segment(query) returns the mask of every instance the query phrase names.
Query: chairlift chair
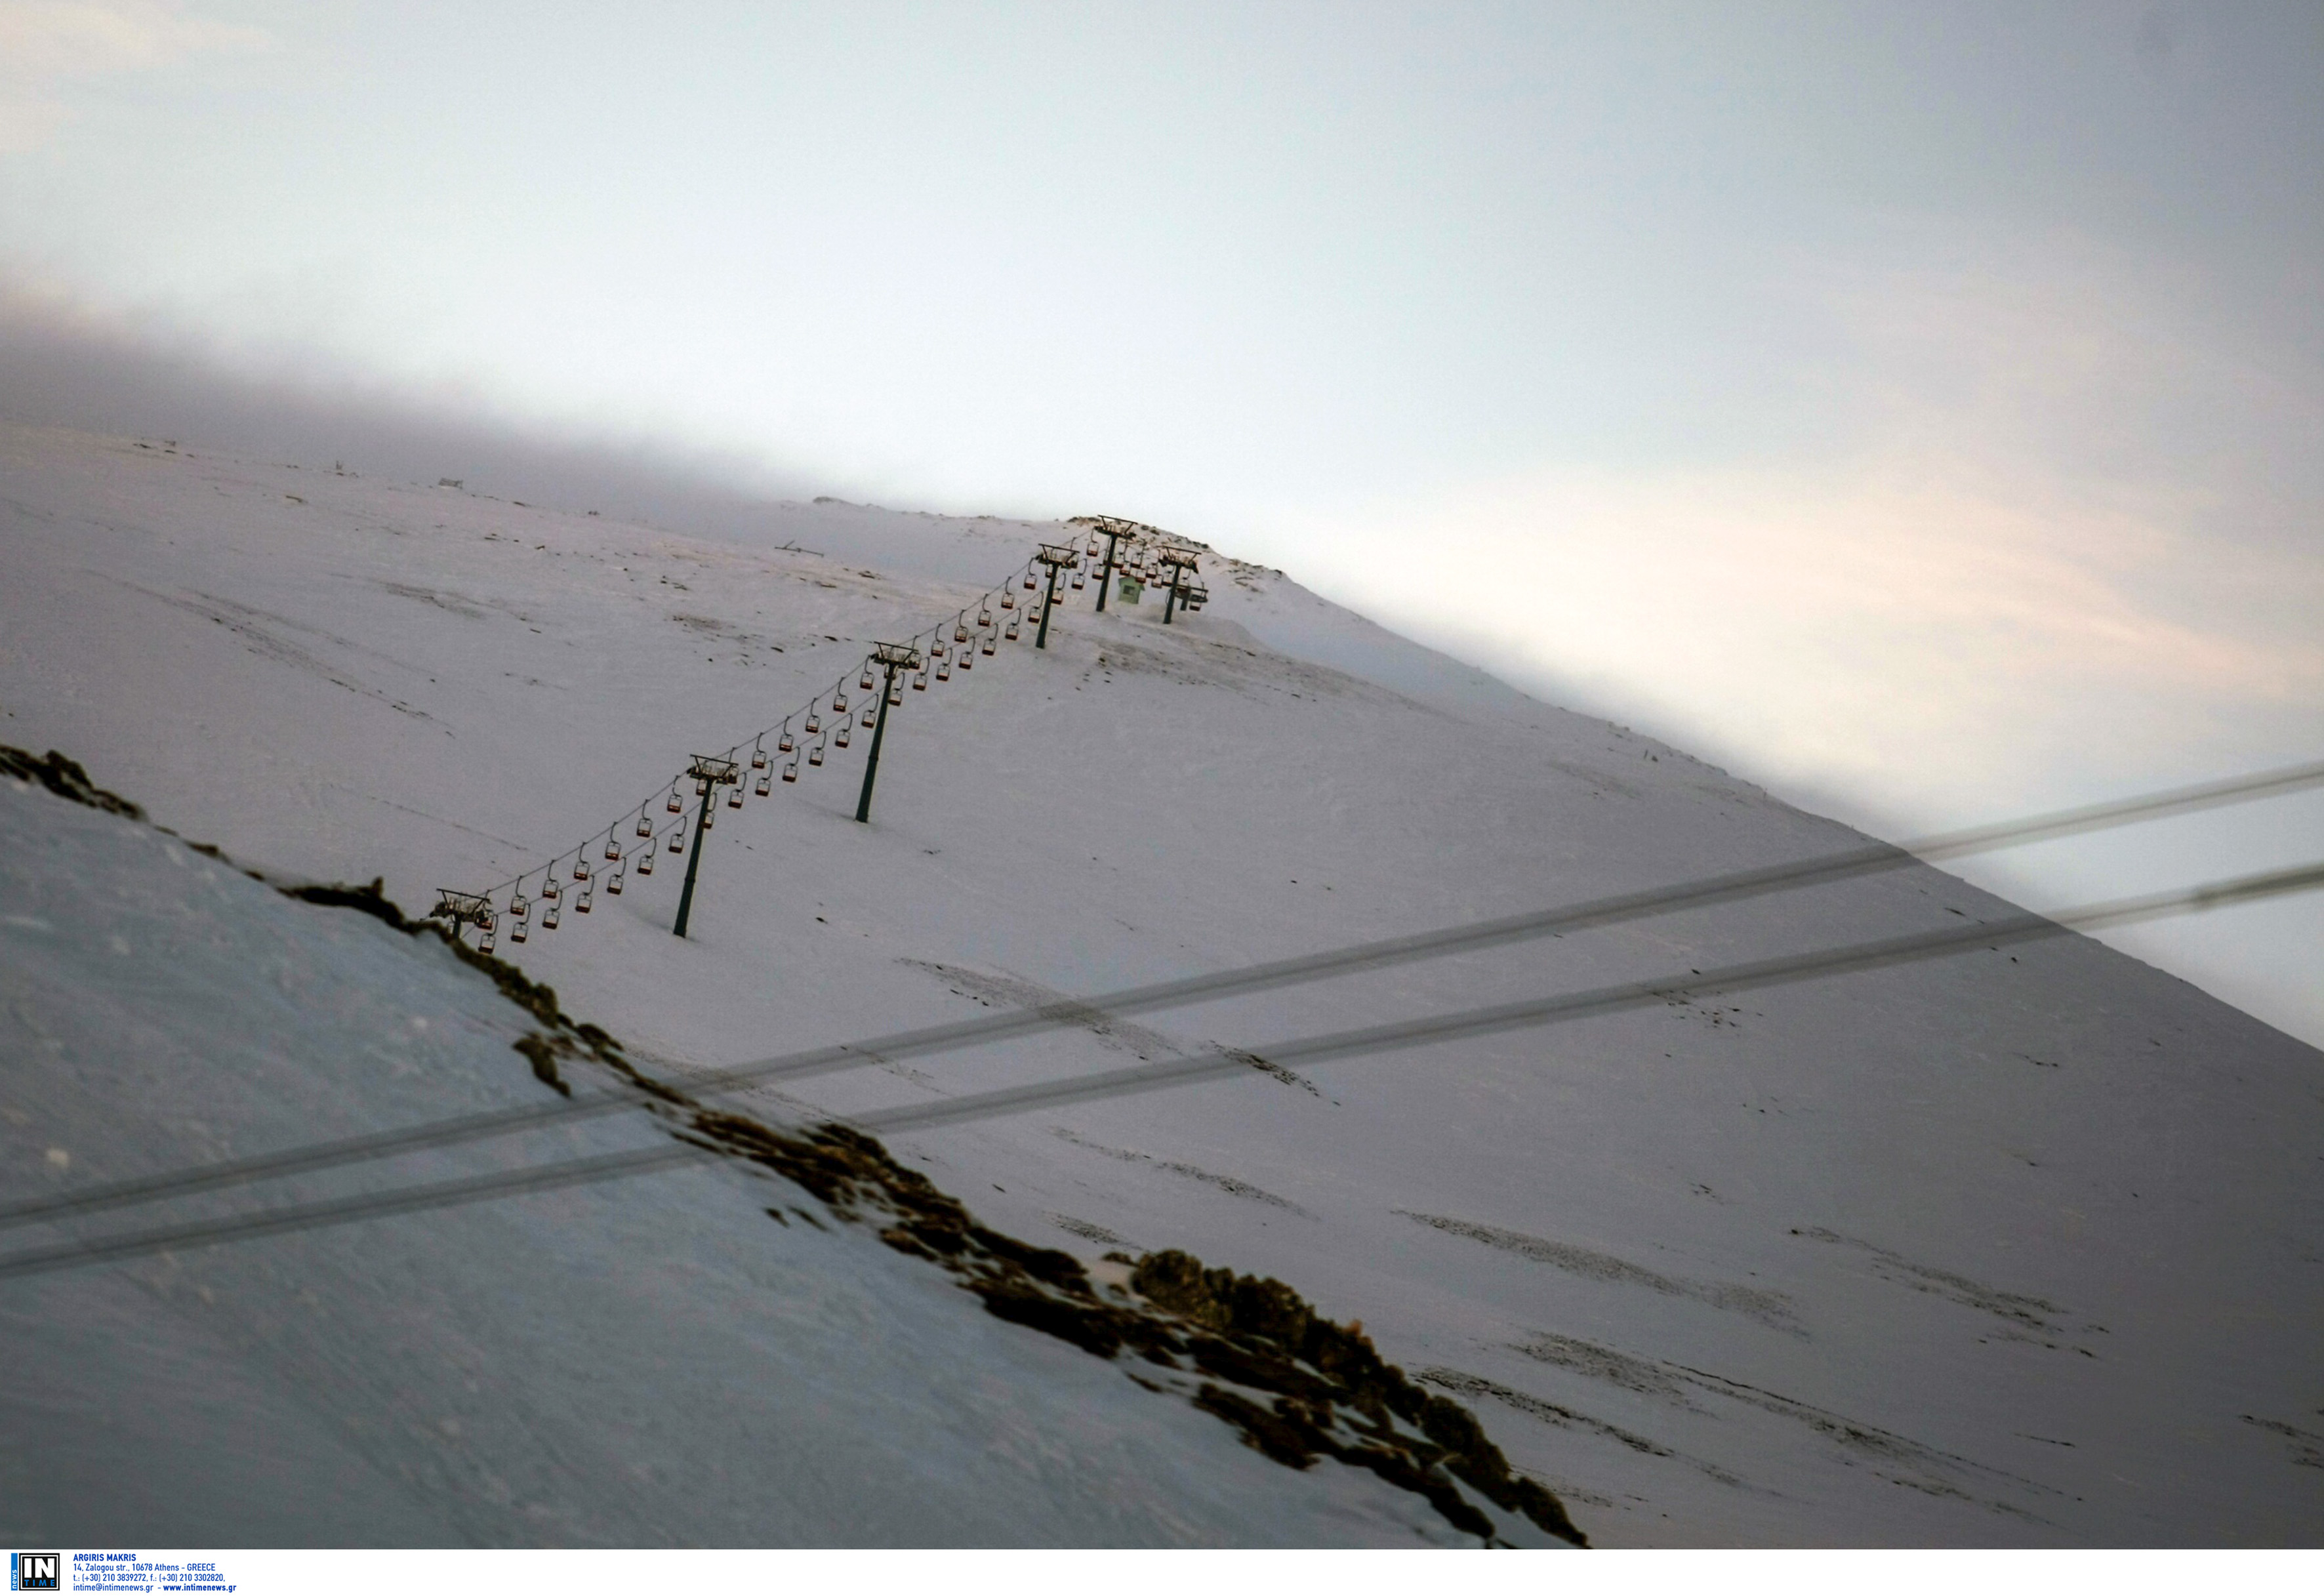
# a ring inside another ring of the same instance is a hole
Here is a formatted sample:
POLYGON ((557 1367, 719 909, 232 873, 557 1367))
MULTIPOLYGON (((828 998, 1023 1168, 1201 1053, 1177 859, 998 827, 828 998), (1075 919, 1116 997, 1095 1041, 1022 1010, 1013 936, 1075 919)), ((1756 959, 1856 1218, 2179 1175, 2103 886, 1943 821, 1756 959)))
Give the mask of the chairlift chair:
POLYGON ((954 633, 954 641, 957 643, 964 643, 968 641, 968 632, 964 626, 956 625, 954 633))
POLYGON ((996 652, 996 634, 988 632, 982 639, 981 651, 988 657, 996 652))
POLYGON ((540 893, 543 899, 550 901, 552 905, 561 896, 561 884, 552 878, 544 881, 540 893))
POLYGON ((682 826, 670 831, 668 839, 667 850, 674 853, 682 851, 684 829, 682 826))
POLYGON ((993 623, 993 618, 989 606, 982 606, 976 622, 980 629, 989 629, 993 623))
POLYGON ((527 923, 520 919, 512 925, 512 941, 515 943, 522 943, 528 940, 527 923))
POLYGON ((617 896, 622 893, 624 882, 624 872, 617 869, 614 875, 607 879, 606 883, 609 894, 617 896))
POLYGON ((1005 632, 1007 641, 1017 641, 1019 634, 1019 625, 1017 620, 1013 618, 1008 623, 1005 632))
POLYGON ((848 700, 844 692, 835 693, 832 702, 832 711, 835 715, 844 715, 848 710, 848 700))
POLYGON ((488 955, 493 953, 496 946, 494 930, 488 927, 484 932, 478 946, 478 951, 488 955))
POLYGON ((753 770, 763 770, 768 768, 768 756, 762 745, 754 748, 751 763, 753 770))
POLYGON ((576 880, 585 881, 590 879, 590 866, 586 857, 576 858, 573 869, 573 875, 576 880))
POLYGON ((949 660, 939 659, 935 672, 936 679, 940 682, 948 681, 951 676, 949 660))
POLYGON ((914 690, 925 691, 928 685, 929 676, 927 669, 923 669, 916 674, 912 684, 914 690))
POLYGON ((1083 590, 1085 586, 1085 576, 1077 568, 1073 575, 1070 586, 1074 590, 1083 590))
POLYGON ((810 766, 820 767, 824 762, 824 745, 820 742, 809 750, 807 759, 810 766))
POLYGON ((873 685, 873 672, 867 664, 859 681, 860 690, 870 691, 873 685))
POLYGON ((755 795, 761 798, 769 796, 770 791, 770 773, 761 770, 755 784, 755 795))
POLYGON ((1023 579, 1023 588, 1028 591, 1035 591, 1038 586, 1037 579, 1028 569, 1023 579))
POLYGON ((844 749, 849 746, 850 741, 852 722, 841 724, 837 728, 833 740, 836 746, 844 749))
POLYGON ((796 783, 798 777, 798 761, 794 757, 785 764, 782 773, 782 780, 788 783, 796 783))
POLYGON ((577 913, 591 913, 594 887, 585 887, 576 900, 575 907, 577 913))
POLYGON ((815 735, 820 733, 821 727, 819 717, 811 712, 806 718, 805 728, 807 735, 815 735))
POLYGON ((674 785, 670 792, 666 807, 669 814, 683 814, 683 804, 678 788, 674 785))
POLYGON ((543 929, 552 931, 559 926, 559 908, 555 904, 551 904, 542 918, 541 924, 543 929))
POLYGON ((651 823, 646 811, 641 809, 637 822, 636 834, 641 838, 649 838, 652 835, 651 823))
POLYGON ((654 853, 650 847, 639 854, 636 861, 638 872, 641 876, 649 876, 652 873, 654 863, 654 853))
POLYGON ((974 656, 973 650, 964 647, 959 653, 958 661, 960 669, 964 672, 972 668, 974 656))
POLYGON ((604 858, 609 862, 618 862, 622 856, 621 845, 613 835, 609 833, 604 851, 604 858))
POLYGON ((790 733, 786 730, 779 737, 778 747, 779 752, 788 754, 795 751, 796 744, 790 733))
POLYGON ((529 914, 530 906, 530 901, 520 895, 512 898, 509 911, 512 917, 521 920, 526 918, 529 914))
POLYGON ((1001 596, 1000 602, 1002 609, 1007 610, 1014 608, 1014 599, 1011 595, 1004 593, 1001 596))
POLYGON ((868 729, 875 724, 876 713, 873 707, 866 706, 862 714, 862 725, 868 729))
MULTIPOLYGON (((899 705, 902 702, 903 689, 903 683, 899 679, 890 686, 887 701, 890 706, 899 705)), ((921 673, 920 685, 925 686, 925 673, 921 673)))
POLYGON ((742 787, 737 783, 728 793, 727 807, 738 809, 742 806, 744 796, 742 787))

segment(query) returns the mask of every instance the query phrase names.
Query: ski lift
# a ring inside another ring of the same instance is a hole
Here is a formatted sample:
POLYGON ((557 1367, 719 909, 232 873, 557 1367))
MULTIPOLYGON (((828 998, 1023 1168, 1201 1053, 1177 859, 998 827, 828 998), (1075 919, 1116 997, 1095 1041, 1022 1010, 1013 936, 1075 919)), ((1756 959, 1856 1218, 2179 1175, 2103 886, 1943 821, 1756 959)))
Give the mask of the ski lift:
POLYGON ((935 673, 936 679, 940 682, 948 681, 951 675, 949 660, 940 659, 937 663, 935 673))
POLYGON ((682 851, 684 827, 680 826, 670 831, 668 840, 668 851, 675 853, 682 851))
POLYGON ((683 806, 678 788, 674 785, 670 792, 666 807, 669 813, 675 814, 683 814, 683 806))
POLYGON ((546 912, 541 921, 542 929, 552 931, 558 927, 559 923, 559 908, 555 904, 551 904, 546 912))
POLYGON ((873 675, 871 668, 868 664, 863 671, 859 683, 860 690, 870 691, 873 685, 873 675))
POLYGON ((868 729, 875 724, 876 713, 872 707, 867 706, 862 713, 862 724, 868 729))
POLYGON ((788 783, 795 783, 798 778, 798 761, 794 758, 786 763, 782 774, 782 780, 788 783))
POLYGON ((552 878, 544 881, 541 890, 542 899, 550 900, 552 906, 561 894, 561 884, 552 878))
POLYGON ((585 887, 576 899, 575 905, 577 913, 591 913, 594 887, 585 887))
POLYGON ((1008 623, 1005 632, 1005 636, 1008 641, 1018 641, 1019 634, 1019 625, 1018 621, 1012 618, 1008 623))
POLYGON ((844 723, 837 727, 833 740, 836 746, 844 749, 849 746, 852 723, 844 723))
POLYGON ((699 825, 702 829, 706 830, 715 826, 715 806, 706 806, 702 812, 699 825))
POLYGON ((1072 577, 1071 586, 1074 590, 1083 590, 1085 586, 1085 577, 1080 570, 1076 569, 1072 577))
POLYGON ((956 625, 954 633, 954 641, 957 643, 964 643, 968 641, 968 633, 964 626, 956 625))
POLYGON ((641 809, 637 823, 636 833, 639 837, 651 837, 651 823, 646 811, 641 809))
POLYGON ((964 648, 959 654, 958 660, 960 669, 965 672, 972 668, 974 656, 973 650, 964 648))
POLYGON ((522 919, 529 915, 530 902, 520 894, 512 899, 509 912, 514 918, 522 919))
POLYGON ((636 861, 638 872, 641 876, 650 876, 652 872, 654 863, 653 850, 650 847, 639 854, 636 861))
POLYGON ((738 809, 742 806, 744 795, 742 786, 737 784, 728 793, 727 807, 738 809))
POLYGON ((779 752, 788 754, 795 751, 796 744, 790 733, 786 730, 779 737, 778 748, 779 752))
POLYGON ((755 747, 751 763, 753 770, 763 770, 768 768, 768 756, 762 745, 755 747))
POLYGON ((494 930, 489 927, 484 930, 478 945, 478 952, 489 955, 494 952, 496 945, 494 930))
POLYGON ((930 651, 933 658, 938 660, 943 660, 948 654, 948 645, 940 641, 934 644, 930 651))
POLYGON ((929 678, 927 671, 924 669, 916 674, 912 684, 914 690, 925 691, 927 687, 929 678))
POLYGON ((824 762, 824 745, 819 743, 809 750, 807 759, 810 766, 820 767, 824 762))
POLYGON ((994 654, 996 650, 995 634, 989 632, 982 639, 981 651, 987 656, 994 654))
POLYGON ((586 857, 577 858, 572 870, 575 880, 586 881, 590 878, 590 867, 586 857))
POLYGON ((617 896, 622 893, 624 882, 624 872, 618 869, 614 875, 607 880, 606 883, 609 894, 617 896))
POLYGON ((818 716, 811 712, 807 717, 805 724, 807 735, 816 735, 821 731, 821 725, 818 716))
POLYGON ((1000 601, 1001 608, 1005 610, 1013 609, 1015 601, 1011 595, 1004 593, 1001 596, 1000 601))
POLYGON ((978 618, 978 626, 982 629, 990 628, 993 623, 993 618, 989 606, 982 606, 978 618))
POLYGON ((1086 547, 1086 553, 1089 558, 1097 558, 1100 553, 1099 542, 1094 539, 1091 539, 1086 547))
POLYGON ((520 919, 512 926, 512 941, 515 943, 522 943, 528 940, 527 923, 520 919))
POLYGON ((848 701, 844 692, 835 692, 832 701, 832 710, 835 715, 844 715, 848 710, 848 701))
POLYGON ((609 833, 604 852, 604 858, 609 862, 618 862, 622 855, 620 843, 609 833))
POLYGON ((708 796, 710 786, 708 780, 705 779, 697 780, 695 791, 696 798, 708 796))
POLYGON ((1036 578, 1028 569, 1023 579, 1023 586, 1026 591, 1035 591, 1038 586, 1036 578))
POLYGON ((757 780, 755 786, 755 795, 762 798, 770 795, 770 780, 769 772, 761 771, 757 780))

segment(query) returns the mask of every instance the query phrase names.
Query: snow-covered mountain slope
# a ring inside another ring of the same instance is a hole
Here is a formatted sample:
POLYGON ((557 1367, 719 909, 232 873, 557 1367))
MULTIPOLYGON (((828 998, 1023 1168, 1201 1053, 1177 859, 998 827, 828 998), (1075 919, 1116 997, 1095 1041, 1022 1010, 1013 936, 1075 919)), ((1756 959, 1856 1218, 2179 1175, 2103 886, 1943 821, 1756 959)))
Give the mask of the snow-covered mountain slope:
MULTIPOLYGON (((892 1138, 899 1149, 1002 1228, 1081 1253, 1172 1247, 1290 1282, 1335 1318, 1360 1318, 1389 1359, 1472 1404, 1514 1461, 1557 1490, 1600 1543, 2309 1541, 2323 1527, 2324 1058, 2187 985, 2081 938, 1866 974, 892 1138)), ((1046 653, 1015 643, 898 710, 869 826, 852 822, 864 744, 728 815, 708 837, 691 936, 670 936, 679 862, 509 953, 673 1077, 793 1048, 1827 852, 1861 840, 1655 743, 1515 696, 1325 605, 1275 573, 1215 560, 1206 613, 1165 630, 1156 609, 1063 612, 1046 653)), ((0 741, 69 751, 172 826, 276 872, 386 881, 407 903, 533 869, 856 666, 867 645, 946 617, 1058 529, 814 504, 770 507, 763 540, 699 540, 585 513, 78 435, 17 430, 0 437, 6 595, 0 609, 0 741)), ((1935 871, 1918 870, 830 1076, 739 1100, 770 1119, 860 1111, 1543 993, 1995 917, 2006 906, 1935 871)))
MULTIPOLYGON (((985 1313, 945 1276, 747 1161, 704 1158, 666 1172, 215 1248, 182 1247, 109 1267, 10 1278, 0 1288, 0 1411, 21 1444, 0 1465, 0 1527, 20 1541, 211 1544, 1472 1544, 1420 1493, 1324 1458, 1303 1471, 1268 1461, 1216 1418, 1155 1385, 1172 1377, 1141 1359, 1137 1380, 1083 1349, 985 1313)), ((75 1171, 124 1176, 539 1101, 546 1093, 513 1045, 556 1038, 431 936, 416 940, 368 916, 294 901, 158 831, 0 780, 0 946, 6 946, 2 1209, 69 1189, 75 1171)), ((569 1158, 670 1148, 665 1122, 634 1112, 540 1130, 480 1158, 475 1148, 414 1153, 392 1172, 402 1185, 569 1158)), ((270 1200, 344 1198, 386 1186, 378 1168, 277 1182, 270 1200)), ((619 1080, 570 1045, 558 1076, 585 1095, 619 1080)), ((244 1191, 180 1206, 218 1220, 257 1206, 244 1191)), ((1521 1515, 1489 1513, 1502 1536, 1554 1545, 1521 1515)), ((85 1214, 64 1225, 85 1237, 106 1228, 85 1214)))

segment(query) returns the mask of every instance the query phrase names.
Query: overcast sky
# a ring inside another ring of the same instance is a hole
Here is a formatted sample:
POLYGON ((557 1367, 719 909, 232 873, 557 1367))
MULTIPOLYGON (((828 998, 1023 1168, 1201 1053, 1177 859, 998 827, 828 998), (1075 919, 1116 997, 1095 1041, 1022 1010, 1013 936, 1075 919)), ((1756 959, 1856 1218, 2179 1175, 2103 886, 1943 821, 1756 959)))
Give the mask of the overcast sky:
MULTIPOLYGON (((256 377, 679 455, 743 481, 945 510, 1127 513, 1247 553, 1549 697, 1649 726, 1783 792, 1892 833, 2324 755, 2324 5, 2004 5, 877 6, 0 2, 0 266, 14 316, 196 353, 256 377)), ((1984 868, 2037 903, 2324 854, 2323 800, 1984 868)), ((2321 1039, 2324 908, 2301 903, 2122 939, 2321 1039)))

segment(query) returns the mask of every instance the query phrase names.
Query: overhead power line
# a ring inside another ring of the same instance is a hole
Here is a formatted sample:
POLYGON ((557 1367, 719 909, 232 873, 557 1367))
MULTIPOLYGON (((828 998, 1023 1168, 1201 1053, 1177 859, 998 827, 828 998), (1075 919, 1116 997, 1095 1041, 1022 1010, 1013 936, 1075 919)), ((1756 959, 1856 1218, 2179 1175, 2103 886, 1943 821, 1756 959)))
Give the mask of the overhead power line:
MULTIPOLYGON (((1738 900, 1883 872, 1939 858, 2089 832, 2324 786, 2324 761, 1929 836, 1898 845, 1875 844, 1831 854, 1550 909, 1043 1004, 1027 1009, 789 1053, 699 1075, 688 1085, 704 1096, 1006 1040, 1052 1029, 1285 987, 1362 971, 1738 900)), ((0 1229, 497 1137, 634 1109, 647 1101, 641 1093, 621 1092, 472 1114, 195 1167, 112 1182, 0 1207, 0 1229)))
MULTIPOLYGON (((1259 1061, 1277 1066, 1314 1063, 1584 1019, 1708 993, 1766 988, 1826 975, 1853 973, 1987 947, 1995 948, 2090 929, 2204 911, 2324 888, 2324 861, 2301 866, 2043 915, 2024 912, 1995 920, 1461 1011, 1286 1040, 1259 1051, 1172 1060, 855 1115, 851 1121, 868 1130, 892 1134, 1156 1091, 1247 1072, 1259 1061)), ((0 1259, 0 1280, 180 1248, 313 1228, 659 1171, 707 1155, 687 1143, 670 1147, 551 1162, 521 1169, 274 1208, 226 1219, 182 1222, 27 1250, 0 1259)))

